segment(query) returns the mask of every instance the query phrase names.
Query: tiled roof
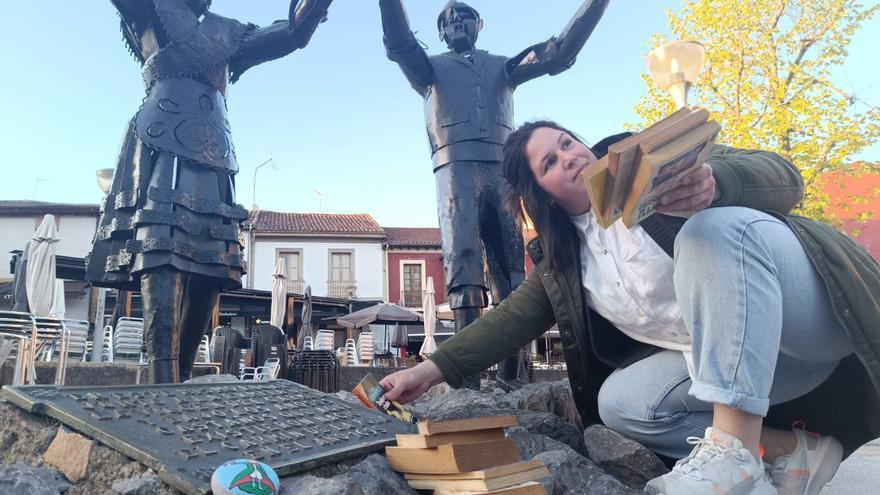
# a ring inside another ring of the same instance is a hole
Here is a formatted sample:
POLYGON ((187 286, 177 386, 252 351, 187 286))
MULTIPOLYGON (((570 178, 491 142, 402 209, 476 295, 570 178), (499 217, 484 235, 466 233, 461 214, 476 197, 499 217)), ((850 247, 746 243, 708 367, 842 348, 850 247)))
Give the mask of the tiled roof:
POLYGON ((414 247, 423 248, 441 248, 440 232, 439 228, 415 228, 393 227, 384 227, 389 247, 396 248, 414 247))
POLYGON ((372 235, 383 236, 384 231, 369 214, 335 214, 313 213, 289 213, 260 210, 252 210, 250 219, 253 224, 255 232, 260 233, 270 232, 283 233, 312 234, 341 234, 372 235))
POLYGON ((98 216, 100 209, 99 204, 73 204, 23 200, 0 200, 0 216, 41 215, 45 214, 66 215, 94 216, 98 216))

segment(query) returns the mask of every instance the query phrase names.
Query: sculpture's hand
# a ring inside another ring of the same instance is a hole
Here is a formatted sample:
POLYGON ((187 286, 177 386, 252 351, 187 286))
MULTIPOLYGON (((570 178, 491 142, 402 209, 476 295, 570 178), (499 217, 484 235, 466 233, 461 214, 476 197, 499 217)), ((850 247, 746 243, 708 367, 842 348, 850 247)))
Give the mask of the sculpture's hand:
MULTIPOLYGON (((299 28, 303 25, 315 26, 326 21, 329 7, 333 0, 292 0, 290 5, 288 17, 289 17, 289 25, 291 30, 295 30, 299 28)), ((314 26, 310 29, 314 32, 314 26)))

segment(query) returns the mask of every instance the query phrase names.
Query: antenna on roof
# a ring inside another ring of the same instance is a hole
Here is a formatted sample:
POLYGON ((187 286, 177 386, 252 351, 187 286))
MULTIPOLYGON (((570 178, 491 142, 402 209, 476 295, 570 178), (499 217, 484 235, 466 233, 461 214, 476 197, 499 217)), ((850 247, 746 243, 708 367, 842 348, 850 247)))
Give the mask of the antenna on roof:
POLYGON ((323 195, 321 191, 315 188, 311 188, 314 195, 317 200, 318 204, 317 212, 321 214, 321 209, 322 199, 323 195))

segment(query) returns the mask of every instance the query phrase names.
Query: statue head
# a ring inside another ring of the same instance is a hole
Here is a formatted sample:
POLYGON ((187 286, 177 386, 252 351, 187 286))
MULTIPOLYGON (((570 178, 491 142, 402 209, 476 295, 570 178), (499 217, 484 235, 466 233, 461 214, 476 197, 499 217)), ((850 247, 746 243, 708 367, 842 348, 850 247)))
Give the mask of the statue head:
POLYGON ((211 0, 185 0, 186 5, 198 16, 201 16, 207 13, 211 3, 211 0))
POLYGON ((482 27, 483 23, 477 11, 465 3, 450 0, 438 16, 437 23, 440 39, 446 42, 448 48, 459 53, 474 49, 478 34, 482 27))

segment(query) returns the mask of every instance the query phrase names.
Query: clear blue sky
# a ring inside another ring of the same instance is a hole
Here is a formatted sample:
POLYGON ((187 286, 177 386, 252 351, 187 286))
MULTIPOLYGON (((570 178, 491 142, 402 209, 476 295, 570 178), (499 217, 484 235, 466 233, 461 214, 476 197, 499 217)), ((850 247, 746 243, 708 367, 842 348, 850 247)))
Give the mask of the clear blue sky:
MULTIPOLYGON (((410 88, 396 65, 385 59, 377 0, 337 0, 307 48, 250 70, 229 91, 230 118, 239 162, 238 202, 250 207, 255 166, 271 157, 278 168, 262 167, 257 178, 257 204, 264 209, 299 212, 317 212, 319 204, 312 190, 322 191, 321 212, 369 213, 383 226, 437 226, 435 192, 420 97, 410 88)), ((114 8, 105 0, 3 1, 0 55, 3 67, 0 79, 0 164, 4 172, 0 187, 0 199, 32 199, 48 201, 95 203, 102 197, 94 178, 95 169, 113 167, 124 127, 145 95, 139 67, 123 45, 114 8)), ((553 118, 593 141, 619 131, 624 123, 638 120, 632 109, 646 89, 640 78, 649 35, 668 31, 664 9, 680 7, 677 0, 614 0, 572 69, 554 77, 544 77, 521 86, 515 93, 516 123, 537 118, 553 118)), ((471 0, 486 21, 477 46, 498 54, 511 55, 560 31, 580 4, 578 0, 471 0)), ((880 103, 880 71, 876 64, 876 47, 880 45, 880 20, 874 18, 856 34, 848 61, 837 76, 844 89, 853 89, 872 104, 880 103)), ((213 0, 213 12, 262 25, 285 16, 289 5, 285 0, 213 0)), ((408 0, 407 6, 412 26, 432 54, 446 49, 437 37, 434 21, 445 0, 408 0)), ((880 146, 876 145, 858 157, 869 160, 880 159, 880 146)))

